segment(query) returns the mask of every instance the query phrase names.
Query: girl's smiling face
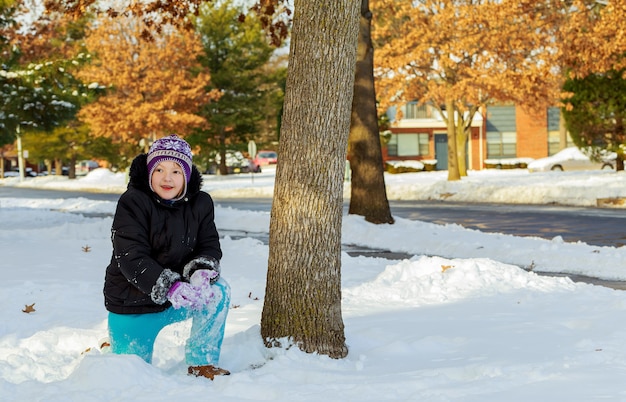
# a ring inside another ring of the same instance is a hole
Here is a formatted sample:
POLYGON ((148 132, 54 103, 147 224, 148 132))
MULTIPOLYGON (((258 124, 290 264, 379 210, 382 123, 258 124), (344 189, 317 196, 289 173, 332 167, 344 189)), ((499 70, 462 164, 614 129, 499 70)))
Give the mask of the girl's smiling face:
POLYGON ((170 200, 178 198, 182 195, 185 184, 185 176, 182 168, 178 163, 171 161, 161 161, 155 168, 150 179, 153 191, 164 200, 170 200))

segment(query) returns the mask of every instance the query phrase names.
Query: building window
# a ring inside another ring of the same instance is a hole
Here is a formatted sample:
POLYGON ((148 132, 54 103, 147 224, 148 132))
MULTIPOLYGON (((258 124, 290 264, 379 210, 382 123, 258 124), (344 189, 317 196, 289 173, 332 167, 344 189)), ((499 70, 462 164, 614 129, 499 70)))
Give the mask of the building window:
MULTIPOLYGON (((552 155, 556 153, 561 150, 560 143, 560 131, 548 131, 548 155, 552 155)), ((567 142, 566 147, 570 147, 575 146, 568 132, 567 137, 567 142)))
POLYGON ((431 118, 432 114, 429 108, 425 105, 420 105, 415 102, 409 102, 406 106, 406 115, 403 117, 406 119, 420 119, 431 118))
POLYGON ((428 133, 392 133, 390 140, 387 145, 388 156, 425 156, 429 155, 429 137, 428 133))
POLYGON ((487 158, 509 158, 516 157, 516 132, 487 132, 487 158))

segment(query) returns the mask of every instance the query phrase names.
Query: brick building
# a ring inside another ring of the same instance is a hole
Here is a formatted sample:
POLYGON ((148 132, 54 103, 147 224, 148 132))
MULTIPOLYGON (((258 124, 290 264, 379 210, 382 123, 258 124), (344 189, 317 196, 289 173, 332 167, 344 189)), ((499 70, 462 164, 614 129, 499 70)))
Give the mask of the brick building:
MULTIPOLYGON (((521 107, 512 105, 492 106, 475 115, 471 125, 471 134, 468 140, 467 159, 467 167, 471 170, 479 170, 490 167, 501 167, 505 165, 515 165, 539 158, 551 155, 572 144, 562 125, 558 108, 551 108, 541 112, 530 112, 521 107)), ((383 149, 384 161, 416 160, 436 164, 436 170, 447 170, 447 131, 445 122, 434 108, 428 105, 422 105, 412 102, 401 107, 401 119, 393 121, 396 111, 391 109, 389 114, 392 119, 389 141, 383 149)))

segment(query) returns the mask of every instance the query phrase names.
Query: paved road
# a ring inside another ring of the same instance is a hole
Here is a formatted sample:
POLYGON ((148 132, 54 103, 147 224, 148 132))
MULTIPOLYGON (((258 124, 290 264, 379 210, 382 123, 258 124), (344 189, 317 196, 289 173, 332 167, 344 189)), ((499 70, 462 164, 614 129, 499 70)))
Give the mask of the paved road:
MULTIPOLYGON (((466 228, 479 230, 485 232, 510 234, 517 236, 532 236, 548 239, 560 236, 567 242, 581 241, 591 245, 620 247, 626 245, 626 210, 555 206, 484 204, 471 204, 434 201, 391 201, 390 206, 393 216, 439 224, 458 224, 466 228)), ((271 200, 263 199, 256 200, 236 199, 216 199, 216 204, 242 209, 269 211, 271 207, 271 200)), ((347 213, 348 205, 346 204, 343 209, 347 213)))
POLYGON ((444 202, 419 202, 403 201, 390 203, 393 215, 409 219, 444 224, 455 223, 467 228, 488 232, 511 234, 517 236, 534 236, 549 239, 560 236, 567 242, 581 241, 591 245, 620 247, 626 245, 626 209, 611 209, 555 206, 484 204, 467 204, 444 202))
POLYGON ((98 193, 82 191, 72 191, 50 190, 24 188, 12 187, 6 187, 0 186, 0 198, 6 197, 21 198, 33 198, 37 199, 44 198, 48 198, 52 199, 57 198, 61 198, 61 199, 82 197, 94 200, 107 201, 112 201, 116 202, 119 198, 120 194, 98 193))

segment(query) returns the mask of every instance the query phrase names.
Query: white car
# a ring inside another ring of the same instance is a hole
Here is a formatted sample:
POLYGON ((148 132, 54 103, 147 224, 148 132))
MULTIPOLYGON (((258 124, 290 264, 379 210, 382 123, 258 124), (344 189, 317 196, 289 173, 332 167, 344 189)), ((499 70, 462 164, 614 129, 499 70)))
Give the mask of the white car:
MULTIPOLYGON (((257 171, 252 168, 252 161, 244 156, 240 151, 227 150, 225 156, 226 166, 229 174, 236 173, 247 173, 252 170, 257 171)), ((221 154, 217 153, 214 159, 216 165, 215 169, 218 170, 221 159, 221 154)))
POLYGON ((571 147, 562 150, 551 156, 534 160, 527 165, 529 172, 556 171, 592 170, 609 169, 614 169, 616 154, 611 152, 605 157, 599 161, 593 161, 580 150, 576 147, 571 147))

